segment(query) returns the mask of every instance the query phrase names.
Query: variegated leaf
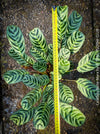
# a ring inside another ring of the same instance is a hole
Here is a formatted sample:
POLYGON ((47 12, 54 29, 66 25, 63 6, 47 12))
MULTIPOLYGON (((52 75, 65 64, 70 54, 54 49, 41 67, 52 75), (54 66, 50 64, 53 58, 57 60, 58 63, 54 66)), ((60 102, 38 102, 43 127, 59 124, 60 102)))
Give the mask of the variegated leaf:
POLYGON ((82 73, 87 72, 93 70, 97 67, 100 66, 100 51, 98 50, 96 51, 92 51, 87 54, 80 60, 78 64, 77 71, 82 73))
POLYGON ((53 45, 52 44, 48 44, 48 58, 47 56, 48 63, 49 61, 52 65, 53 63, 53 45))
POLYGON ((78 127, 84 124, 85 120, 85 115, 78 109, 77 108, 66 103, 60 102, 60 113, 63 119, 69 124, 75 127, 78 127))
POLYGON ((100 91, 99 87, 98 87, 92 83, 92 82, 88 80, 83 78, 80 78, 76 81, 77 85, 77 86, 80 92, 86 97, 90 99, 97 100, 97 96, 99 96, 100 95, 100 91))
POLYGON ((54 113, 54 103, 53 94, 49 94, 49 96, 47 102, 48 105, 50 109, 50 114, 53 115, 54 113))
POLYGON ((82 32, 78 31, 74 31, 70 37, 68 38, 67 43, 67 48, 72 52, 70 53, 75 53, 79 51, 79 50, 82 46, 84 42, 85 38, 84 34, 82 32))
POLYGON ((50 109, 47 103, 42 102, 36 109, 34 115, 33 119, 34 117, 33 124, 36 129, 45 129, 47 126, 49 122, 50 113, 50 109))
POLYGON ((74 96, 70 88, 67 86, 61 83, 59 83, 59 97, 61 101, 66 103, 70 103, 74 100, 74 96))
POLYGON ((11 120, 18 126, 23 125, 31 120, 33 117, 35 109, 33 107, 31 110, 30 108, 27 112, 26 110, 20 109, 12 114, 10 117, 10 121, 11 120))
POLYGON ((30 50, 31 55, 38 61, 40 62, 47 63, 47 58, 46 54, 37 50, 36 48, 32 47, 30 50))
POLYGON ((3 76, 4 80, 7 82, 5 83, 12 84, 17 83, 22 81, 25 75, 30 73, 28 73, 28 72, 22 69, 17 70, 19 69, 15 70, 10 70, 6 72, 3 76))
POLYGON ((45 38, 43 34, 39 28, 35 28, 31 31, 30 31, 29 35, 31 43, 32 43, 33 47, 35 47, 38 51, 46 53, 48 49, 47 44, 45 38))
POLYGON ((69 50, 65 48, 61 48, 59 52, 59 60, 63 59, 68 60, 70 56, 70 51, 69 50))
POLYGON ((47 64, 42 62, 37 61, 37 63, 36 61, 33 65, 33 69, 40 72, 45 72, 47 69, 47 64))
POLYGON ((62 58, 59 62, 59 71, 62 75, 63 74, 69 70, 70 68, 70 61, 63 59, 62 58))
MULTIPOLYGON (((50 72, 50 75, 53 82, 54 79, 54 75, 53 77, 54 73, 55 72, 50 72)), ((59 80, 62 79, 62 75, 60 73, 58 74, 59 80)))
POLYGON ((27 92, 29 93, 25 95, 21 102, 21 105, 24 110, 29 110, 41 97, 41 95, 42 91, 40 87, 39 89, 35 89, 30 91, 31 92, 27 92))
POLYGON ((21 54, 21 55, 25 53, 25 41, 22 33, 19 27, 18 27, 14 25, 11 25, 7 27, 7 37, 8 39, 10 44, 14 50, 17 50, 15 51, 21 54))

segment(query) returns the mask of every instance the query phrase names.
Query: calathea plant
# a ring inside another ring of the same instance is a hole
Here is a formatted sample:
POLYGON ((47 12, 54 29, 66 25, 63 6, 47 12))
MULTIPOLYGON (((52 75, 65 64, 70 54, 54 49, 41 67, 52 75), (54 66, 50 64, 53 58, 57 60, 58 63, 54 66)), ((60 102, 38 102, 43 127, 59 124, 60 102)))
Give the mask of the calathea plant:
MULTIPOLYGON (((54 114, 54 106, 53 83, 53 44, 47 44, 46 40, 43 34, 40 29, 36 28, 29 32, 29 37, 32 44, 30 51, 30 54, 34 57, 32 58, 25 53, 25 41, 22 33, 18 26, 11 25, 7 27, 7 37, 11 46, 9 50, 8 54, 21 65, 22 69, 12 70, 7 71, 3 76, 4 80, 9 84, 14 84, 20 82, 24 83, 28 87, 33 89, 25 95, 21 102, 22 108, 12 114, 10 118, 17 126, 22 125, 28 122, 32 119, 33 120, 33 124, 36 129, 43 129, 47 126, 49 122, 50 114, 54 114)), ((83 44, 85 39, 85 35, 79 30, 80 24, 81 26, 82 19, 81 15, 74 10, 68 17, 68 6, 58 6, 57 8, 58 22, 57 20, 58 25, 58 29, 59 61, 59 89, 60 109, 60 113, 63 119, 69 124, 76 127, 84 124, 85 120, 85 116, 79 109, 69 104, 74 100, 74 96, 70 88, 62 83, 62 75, 65 73, 70 72, 70 63, 69 58, 71 54, 74 54, 79 51, 79 50, 83 44)), ((82 73, 90 71, 94 69, 100 65, 100 50, 96 51, 92 51, 85 55, 79 62, 77 68, 78 72, 82 73)), ((77 86, 81 93, 86 97, 90 99, 96 100, 97 93, 100 94, 100 90, 92 82, 87 79, 83 78, 78 78, 80 79, 76 80, 77 86)))

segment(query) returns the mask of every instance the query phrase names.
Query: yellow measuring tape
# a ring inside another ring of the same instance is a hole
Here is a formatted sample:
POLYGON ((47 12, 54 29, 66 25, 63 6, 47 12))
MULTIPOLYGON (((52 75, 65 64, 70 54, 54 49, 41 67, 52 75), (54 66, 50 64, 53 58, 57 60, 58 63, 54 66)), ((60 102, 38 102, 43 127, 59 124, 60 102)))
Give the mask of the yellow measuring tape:
POLYGON ((53 38, 53 64, 54 78, 54 109, 55 113, 54 111, 55 117, 55 134, 60 134, 60 115, 59 100, 59 86, 58 71, 58 42, 57 27, 57 8, 52 8, 52 24, 53 38))

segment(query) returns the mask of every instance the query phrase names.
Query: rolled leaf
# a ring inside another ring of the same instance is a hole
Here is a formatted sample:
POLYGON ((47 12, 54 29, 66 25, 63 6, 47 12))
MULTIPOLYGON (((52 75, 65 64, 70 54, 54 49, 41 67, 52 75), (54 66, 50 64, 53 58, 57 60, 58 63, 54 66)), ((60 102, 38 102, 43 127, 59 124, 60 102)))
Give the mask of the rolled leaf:
POLYGON ((78 11, 73 11, 70 15, 68 19, 68 24, 67 31, 67 35, 66 33, 67 39, 73 32, 78 30, 81 24, 82 20, 82 16, 78 13, 76 12, 78 11))
POLYGON ((92 51, 84 56, 79 62, 78 64, 77 71, 82 73, 87 72, 93 70, 97 67, 100 66, 100 51, 98 50, 96 51, 92 51))
POLYGON ((17 83, 22 81, 25 75, 29 73, 28 72, 22 69, 17 70, 19 69, 15 70, 10 70, 5 73, 4 73, 3 77, 6 82, 6 83, 11 84, 17 83))
POLYGON ((86 97, 90 99, 97 100, 97 96, 100 95, 100 89, 90 81, 86 79, 82 78, 80 78, 76 81, 77 85, 77 86, 80 92, 86 97))
POLYGON ((69 70, 70 68, 70 61, 63 59, 62 58, 59 62, 59 71, 62 75, 63 74, 69 70))
POLYGON ((85 116, 84 115, 80 110, 73 106, 69 105, 70 104, 60 102, 60 113, 62 117, 67 123, 71 125, 71 126, 78 127, 84 124, 85 120, 85 116))
POLYGON ((12 114, 10 117, 10 121, 11 120, 18 126, 23 125, 28 122, 33 118, 34 112, 35 109, 33 108, 27 111, 22 109, 20 109, 12 114))
POLYGON ((79 50, 82 46, 84 42, 85 38, 84 34, 82 32, 78 31, 74 31, 70 37, 68 38, 67 43, 67 48, 72 52, 70 53, 75 53, 79 51, 79 50))
POLYGON ((40 72, 45 72, 47 69, 47 64, 42 62, 37 61, 37 63, 36 61, 33 65, 33 69, 40 72))
POLYGON ((36 129, 45 129, 47 126, 49 122, 50 112, 49 106, 47 105, 48 104, 43 102, 36 108, 34 116, 33 124, 36 129))
POLYGON ((59 83, 59 97, 61 101, 66 103, 70 103, 74 100, 74 96, 70 88, 67 86, 61 83, 59 83))
POLYGON ((14 25, 11 25, 7 27, 7 37, 9 41, 10 44, 14 50, 17 50, 15 51, 21 54, 24 54, 25 52, 25 41, 22 33, 19 27, 18 27, 14 25))
POLYGON ((49 77, 46 75, 36 75, 38 76, 34 75, 25 75, 25 77, 24 77, 22 82, 27 86, 33 88, 38 88, 42 86, 47 85, 49 82, 49 77))
POLYGON ((39 89, 35 89, 30 91, 29 93, 25 95, 21 102, 21 105, 24 110, 28 110, 40 99, 42 91, 40 87, 39 89))
POLYGON ((40 62, 47 63, 47 57, 45 53, 39 51, 33 47, 30 49, 31 56, 32 55, 34 58, 35 59, 40 62))
POLYGON ((35 47, 38 51, 46 53, 48 49, 46 41, 43 34, 39 28, 35 28, 31 31, 30 31, 29 35, 31 43, 32 43, 33 47, 35 47))
POLYGON ((58 21, 57 19, 58 34, 58 46, 60 47, 63 39, 65 38, 67 27, 67 25, 68 21, 67 23, 68 19, 68 6, 66 5, 64 6, 57 6, 57 17, 58 21))
POLYGON ((70 56, 70 51, 69 50, 65 48, 61 48, 59 52, 59 60, 63 59, 68 60, 70 56))

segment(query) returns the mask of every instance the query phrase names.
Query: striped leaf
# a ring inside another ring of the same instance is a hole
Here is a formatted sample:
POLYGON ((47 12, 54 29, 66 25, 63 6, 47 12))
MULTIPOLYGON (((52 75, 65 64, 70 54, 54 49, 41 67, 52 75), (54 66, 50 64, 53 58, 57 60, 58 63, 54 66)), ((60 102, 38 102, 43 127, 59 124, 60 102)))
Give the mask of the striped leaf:
POLYGON ((70 68, 70 61, 63 59, 62 58, 59 62, 59 71, 62 75, 63 74, 69 70, 70 68))
POLYGON ((12 48, 11 47, 8 53, 13 59, 17 61, 17 63, 20 63, 18 64, 26 66, 33 65, 35 61, 29 56, 24 53, 25 54, 21 55, 18 53, 12 48))
POLYGON ((100 95, 100 89, 90 81, 86 79, 82 78, 80 78, 76 81, 77 85, 77 86, 80 92, 86 97, 90 99, 97 100, 97 96, 100 95))
POLYGON ((68 38, 67 43, 67 48, 72 52, 70 53, 75 53, 79 51, 79 50, 82 46, 84 42, 85 38, 84 34, 82 32, 78 31, 74 31, 70 37, 68 38))
POLYGON ((43 99, 42 97, 43 102, 46 102, 47 101, 49 96, 53 90, 54 89, 52 84, 49 84, 45 89, 43 93, 43 99))
MULTIPOLYGON (((53 82, 54 78, 53 79, 54 76, 54 72, 50 72, 50 76, 53 82)), ((59 72, 58 76, 59 74, 58 78, 59 76, 59 80, 62 79, 62 76, 59 72)))
POLYGON ((21 102, 21 105, 24 110, 29 110, 41 97, 41 95, 42 91, 40 87, 39 89, 35 89, 30 91, 29 93, 25 95, 21 102))
POLYGON ((76 12, 78 11, 73 11, 70 15, 68 19, 68 23, 67 32, 67 36, 66 34, 67 38, 73 33, 73 32, 78 30, 81 24, 82 20, 82 16, 78 13, 76 12))
POLYGON ((17 69, 19 70, 10 70, 5 73, 4 73, 3 77, 6 82, 6 83, 11 84, 17 83, 22 81, 25 75, 29 73, 28 72, 22 69, 17 69))
POLYGON ((47 69, 47 64, 42 62, 37 61, 37 63, 36 61, 33 65, 33 69, 40 72, 45 72, 47 69))
POLYGON ((70 88, 67 86, 61 83, 59 83, 59 97, 61 101, 66 103, 70 103, 74 100, 74 96, 70 88))
POLYGON ((50 112, 49 105, 48 107, 47 103, 42 102, 36 109, 34 115, 33 119, 34 117, 33 123, 34 127, 37 129, 45 129, 47 126, 49 122, 50 112))
POLYGON ((60 102, 60 113, 63 119, 69 124, 75 127, 78 127, 84 124, 85 120, 85 116, 84 115, 80 110, 73 106, 69 105, 70 104, 60 102))
POLYGON ((17 50, 15 51, 21 54, 24 54, 25 52, 25 41, 22 33, 19 27, 18 27, 14 25, 11 25, 7 27, 7 37, 9 41, 10 44, 14 50, 17 50))
POLYGON ((35 109, 33 108, 27 111, 22 109, 20 109, 12 114, 10 117, 10 121, 11 120, 18 126, 23 125, 31 120, 33 117, 35 109))
POLYGON ((87 72, 93 70, 97 67, 100 66, 100 51, 99 50, 97 51, 92 51, 84 56, 79 62, 78 64, 77 71, 82 73, 87 72))
POLYGON ((53 63, 53 45, 52 44, 48 44, 48 58, 47 56, 48 63, 49 61, 52 65, 53 63))
POLYGON ((40 62, 47 63, 47 57, 45 53, 39 51, 33 47, 30 49, 30 51, 31 55, 38 61, 40 62))
POLYGON ((22 81, 26 86, 33 88, 38 88, 42 86, 47 85, 49 82, 49 77, 46 75, 25 75, 25 76, 22 81))
POLYGON ((64 40, 64 38, 66 34, 67 27, 68 15, 68 6, 66 5, 64 6, 57 6, 57 20, 58 34, 58 45, 60 48, 63 38, 64 40))
POLYGON ((53 115, 54 113, 54 103, 53 94, 50 94, 48 98, 48 99, 47 103, 50 109, 50 114, 53 115))
POLYGON ((63 59, 68 60, 70 56, 70 51, 69 50, 65 48, 61 48, 59 52, 59 60, 63 59))
POLYGON ((36 28, 35 28, 31 31, 30 31, 29 35, 31 43, 32 43, 33 47, 35 47, 38 51, 46 53, 48 49, 46 41, 44 36, 40 29, 36 28))

